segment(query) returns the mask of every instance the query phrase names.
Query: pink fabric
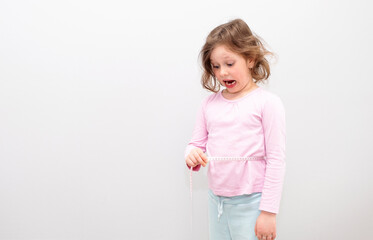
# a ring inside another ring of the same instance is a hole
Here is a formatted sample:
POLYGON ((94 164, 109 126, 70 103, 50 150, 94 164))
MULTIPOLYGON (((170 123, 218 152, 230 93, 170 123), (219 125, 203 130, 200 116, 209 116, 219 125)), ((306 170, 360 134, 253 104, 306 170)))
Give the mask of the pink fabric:
MULTIPOLYGON (((259 209, 278 214, 286 167, 285 158, 286 127, 285 118, 285 111, 282 100, 276 95, 260 87, 238 99, 230 100, 223 97, 221 91, 212 94, 204 98, 198 111, 192 137, 185 150, 185 159, 193 148, 197 147, 203 150, 210 157, 234 157, 265 156, 267 160, 259 161, 211 161, 208 165, 208 187, 217 195, 229 197, 256 192, 263 192, 259 209)), ((199 172, 201 164, 192 169, 199 172)))

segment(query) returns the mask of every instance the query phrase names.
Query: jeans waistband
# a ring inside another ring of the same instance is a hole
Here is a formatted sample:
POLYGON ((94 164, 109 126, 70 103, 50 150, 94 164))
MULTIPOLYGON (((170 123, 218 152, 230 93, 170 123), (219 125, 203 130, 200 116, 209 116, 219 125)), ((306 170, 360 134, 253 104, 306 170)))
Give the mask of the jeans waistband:
POLYGON ((246 194, 237 196, 227 197, 223 196, 215 195, 211 189, 208 189, 208 194, 211 199, 216 203, 218 212, 218 221, 220 221, 220 218, 223 213, 224 205, 224 203, 227 204, 235 205, 240 204, 249 203, 255 200, 256 199, 261 197, 262 193, 260 192, 255 192, 250 194, 246 194))

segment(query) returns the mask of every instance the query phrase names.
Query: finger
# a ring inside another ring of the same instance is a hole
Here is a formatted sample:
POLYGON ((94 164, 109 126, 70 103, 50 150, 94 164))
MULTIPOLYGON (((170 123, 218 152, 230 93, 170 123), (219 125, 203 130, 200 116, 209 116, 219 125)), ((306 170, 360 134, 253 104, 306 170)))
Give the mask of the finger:
POLYGON ((205 165, 204 160, 203 162, 201 158, 198 153, 197 151, 194 156, 196 159, 198 163, 203 164, 201 165, 205 167, 206 163, 205 165))
POLYGON ((205 157, 203 157, 204 153, 200 154, 199 155, 199 160, 201 164, 205 167, 207 165, 207 161, 203 158, 205 157))
POLYGON ((199 155, 203 161, 203 162, 207 164, 208 160, 206 154, 200 149, 197 150, 197 151, 199 155))
POLYGON ((202 157, 202 158, 206 164, 208 163, 208 159, 206 154, 204 152, 201 157, 202 157))
POLYGON ((192 155, 192 160, 194 164, 194 166, 197 166, 199 164, 197 159, 193 156, 192 155))
POLYGON ((192 158, 194 157, 190 157, 187 159, 187 163, 189 163, 189 166, 194 167, 197 165, 196 162, 197 161, 192 158))
POLYGON ((198 148, 196 152, 196 156, 195 154, 197 160, 199 160, 197 161, 203 165, 201 166, 206 166, 206 163, 203 159, 202 155, 204 154, 202 150, 203 149, 198 148))
POLYGON ((195 166, 199 165, 198 159, 196 158, 194 154, 193 153, 193 157, 192 155, 191 158, 195 166))
POLYGON ((266 235, 266 240, 272 240, 272 236, 270 235, 266 235))
POLYGON ((207 155, 201 150, 200 149, 199 154, 200 156, 205 163, 209 162, 208 161, 207 155))
POLYGON ((187 160, 187 163, 189 167, 195 167, 196 164, 191 161, 192 160, 187 160))

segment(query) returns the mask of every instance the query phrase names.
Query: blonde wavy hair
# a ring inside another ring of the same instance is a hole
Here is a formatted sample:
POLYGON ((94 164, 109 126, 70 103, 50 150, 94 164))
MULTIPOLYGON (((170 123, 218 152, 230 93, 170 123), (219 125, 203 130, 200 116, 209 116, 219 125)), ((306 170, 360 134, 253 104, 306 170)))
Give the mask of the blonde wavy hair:
POLYGON ((204 45, 201 50, 199 55, 202 61, 203 73, 201 80, 202 87, 215 93, 220 91, 220 83, 213 74, 212 65, 210 59, 211 53, 216 46, 220 45, 224 45, 233 52, 240 55, 246 59, 244 60, 255 59, 254 68, 250 69, 252 77, 255 83, 264 82, 270 75, 270 68, 268 60, 266 59, 266 55, 275 56, 275 54, 267 50, 264 46, 262 42, 266 43, 257 34, 253 34, 248 25, 242 19, 235 19, 218 26, 211 31, 207 37, 204 45))

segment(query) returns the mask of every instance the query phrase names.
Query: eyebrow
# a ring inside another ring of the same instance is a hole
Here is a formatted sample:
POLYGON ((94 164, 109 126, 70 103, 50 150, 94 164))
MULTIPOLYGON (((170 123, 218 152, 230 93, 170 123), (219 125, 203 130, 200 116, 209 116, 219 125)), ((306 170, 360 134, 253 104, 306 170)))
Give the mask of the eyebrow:
MULTIPOLYGON (((225 56, 222 58, 227 59, 232 58, 229 56, 225 56)), ((212 61, 214 60, 210 58, 210 61, 212 61)))

